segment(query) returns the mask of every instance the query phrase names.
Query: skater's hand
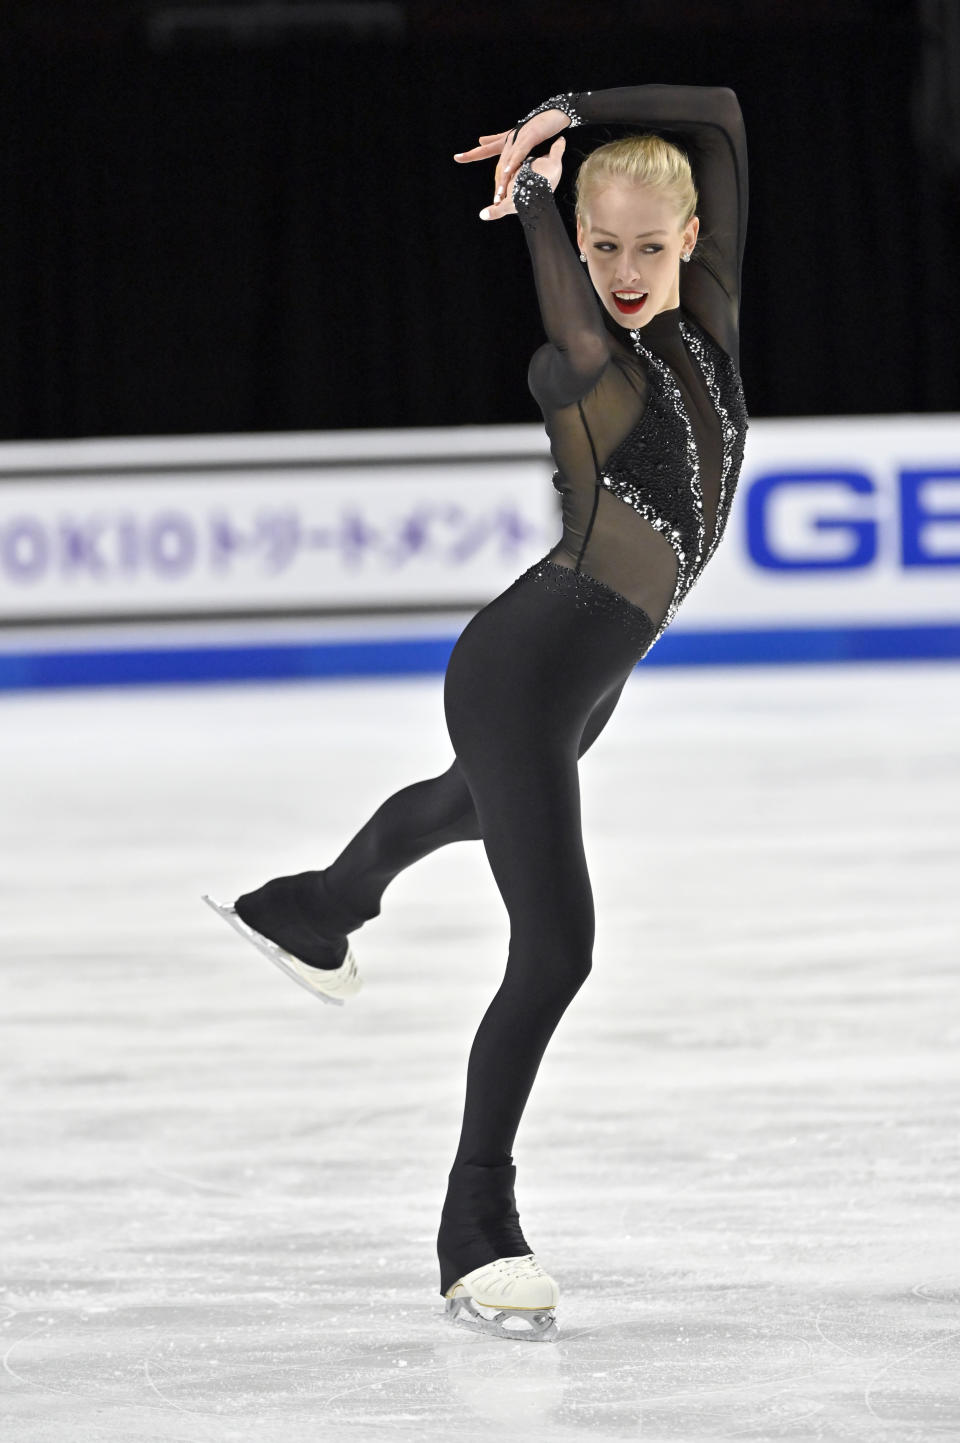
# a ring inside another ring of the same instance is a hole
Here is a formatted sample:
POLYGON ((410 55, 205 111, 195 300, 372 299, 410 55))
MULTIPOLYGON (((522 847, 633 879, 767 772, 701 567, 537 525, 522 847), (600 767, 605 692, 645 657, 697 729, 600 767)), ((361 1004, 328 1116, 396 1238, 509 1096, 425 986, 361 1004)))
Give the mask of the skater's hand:
MULTIPOLYGON (((499 182, 515 173, 524 159, 535 147, 571 124, 571 118, 559 109, 550 109, 541 112, 519 127, 496 134, 480 136, 478 145, 471 150, 455 154, 454 159, 461 163, 468 163, 496 155, 500 156, 496 171, 496 181, 499 189, 503 189, 499 182)), ((495 202, 502 197, 495 196, 495 202)))
MULTIPOLYGON (((470 150, 453 155, 458 163, 468 163, 498 155, 499 159, 496 168, 494 206, 509 198, 507 187, 527 155, 539 144, 571 124, 570 117, 557 108, 538 113, 520 127, 496 134, 480 136, 478 145, 470 150)), ((534 168, 540 169, 538 162, 531 162, 534 168)), ((557 186, 551 181, 552 189, 557 186)), ((555 148, 551 147, 551 157, 555 148)), ((509 210, 501 213, 509 214, 509 210)))
MULTIPOLYGON (((565 138, 560 135, 551 147, 547 156, 531 161, 531 168, 547 179, 553 191, 558 187, 562 172, 562 157, 565 147, 565 138)), ((482 220, 495 220, 516 212, 516 208, 513 201, 513 193, 516 178, 514 174, 507 183, 505 198, 485 208, 479 213, 482 220)))

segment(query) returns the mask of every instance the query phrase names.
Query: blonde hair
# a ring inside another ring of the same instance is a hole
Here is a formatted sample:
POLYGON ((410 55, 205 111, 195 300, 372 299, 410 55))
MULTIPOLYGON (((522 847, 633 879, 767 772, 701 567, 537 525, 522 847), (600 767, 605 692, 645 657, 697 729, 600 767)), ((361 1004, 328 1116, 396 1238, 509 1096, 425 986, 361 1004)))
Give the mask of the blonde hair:
POLYGON ((581 164, 575 181, 576 217, 585 226, 589 199, 611 181, 623 180, 636 185, 646 185, 664 190, 673 201, 679 216, 681 230, 695 214, 698 197, 688 158, 677 146, 655 134, 638 134, 604 144, 593 150, 581 164))

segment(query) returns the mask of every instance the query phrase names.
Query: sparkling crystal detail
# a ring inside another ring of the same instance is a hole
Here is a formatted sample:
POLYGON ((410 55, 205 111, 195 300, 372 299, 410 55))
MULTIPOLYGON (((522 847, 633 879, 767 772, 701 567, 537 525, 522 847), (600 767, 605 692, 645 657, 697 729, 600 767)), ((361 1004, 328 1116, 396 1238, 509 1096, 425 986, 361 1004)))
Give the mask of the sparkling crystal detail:
POLYGON ((701 567, 701 571, 710 560, 724 532, 743 459, 748 421, 742 383, 731 358, 718 346, 711 342, 702 330, 681 320, 680 329, 686 344, 698 363, 721 423, 723 458, 714 537, 701 567), (716 369, 723 367, 725 387, 730 398, 730 409, 724 405, 716 369), (729 499, 727 495, 728 482, 731 486, 729 499))
POLYGON ((651 646, 657 631, 655 624, 643 609, 631 602, 617 591, 588 573, 559 564, 543 557, 518 578, 518 583, 532 580, 555 592, 572 596, 575 605, 579 610, 611 619, 621 624, 638 651, 638 660, 651 646))
MULTIPOLYGON (((551 97, 533 109, 518 122, 518 128, 538 114, 549 109, 558 109, 571 118, 571 127, 584 124, 583 118, 576 108, 575 103, 579 93, 570 92, 551 97)), ((593 92, 583 92, 584 95, 589 95, 593 92)))
POLYGON ((543 212, 545 202, 552 194, 550 183, 544 175, 533 169, 528 156, 518 169, 513 186, 512 197, 518 216, 523 224, 531 229, 536 229, 538 221, 543 212))

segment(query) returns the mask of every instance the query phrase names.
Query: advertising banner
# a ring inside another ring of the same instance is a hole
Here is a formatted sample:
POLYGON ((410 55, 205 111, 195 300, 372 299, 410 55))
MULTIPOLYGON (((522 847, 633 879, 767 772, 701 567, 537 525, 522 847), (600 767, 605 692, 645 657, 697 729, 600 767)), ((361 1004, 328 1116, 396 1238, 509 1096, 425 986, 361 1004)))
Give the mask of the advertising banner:
POLYGON ((0 448, 0 620, 75 622, 96 619, 333 614, 479 607, 547 549, 558 533, 558 501, 542 431, 519 427, 246 438, 161 441, 77 443, 72 447, 0 448))
POLYGON ((931 622, 960 622, 960 416, 944 415, 758 420, 750 423, 743 469, 724 540, 678 614, 675 625, 701 630, 707 628, 931 622))
MULTIPOLYGON (((542 426, 521 426, 27 443, 0 446, 0 656, 0 685, 31 685, 40 673, 80 679, 125 679, 139 635, 138 679, 150 678, 162 662, 169 676, 218 676, 217 666, 241 667, 238 650, 248 643, 250 674, 278 674, 288 662, 296 674, 441 668, 462 625, 561 538, 560 499, 550 480, 554 467, 542 426), (285 654, 280 624, 312 628, 285 654), (75 657, 58 668, 50 658, 57 648, 75 657), (192 661, 176 663, 188 638, 192 661)), ((741 475, 723 542, 643 665, 960 656, 960 415, 751 420, 741 475)))

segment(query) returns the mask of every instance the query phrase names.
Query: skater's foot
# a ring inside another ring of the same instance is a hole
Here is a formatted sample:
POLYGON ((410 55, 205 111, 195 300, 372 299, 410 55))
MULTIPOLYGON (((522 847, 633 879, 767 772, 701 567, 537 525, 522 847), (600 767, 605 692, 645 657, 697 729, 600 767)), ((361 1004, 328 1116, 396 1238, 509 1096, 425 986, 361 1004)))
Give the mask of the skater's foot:
POLYGON ((341 1006, 347 998, 360 990, 362 983, 354 956, 348 944, 343 964, 337 968, 322 968, 307 964, 244 922, 238 914, 234 905, 219 902, 208 894, 202 894, 202 899, 237 932, 244 937, 277 966, 301 986, 323 1001, 341 1006))
POLYGON ((554 1341, 558 1334, 555 1311, 559 1298, 559 1286, 544 1270, 533 1254, 522 1258, 510 1257, 498 1259, 467 1274, 456 1282, 446 1293, 445 1316, 449 1322, 461 1322, 473 1330, 509 1340, 554 1341))
POLYGON ((486 1166, 458 1163, 451 1169, 437 1246, 446 1317, 499 1337, 552 1341, 557 1335, 554 1309, 559 1297, 559 1287, 538 1262, 521 1231, 514 1195, 515 1165, 486 1166))
POLYGON ((322 871, 310 871, 271 880, 258 889, 238 897, 234 904, 235 911, 243 922, 309 966, 327 970, 339 968, 344 961, 349 946, 347 935, 324 923, 325 907, 329 912, 329 900, 325 891, 322 871))

